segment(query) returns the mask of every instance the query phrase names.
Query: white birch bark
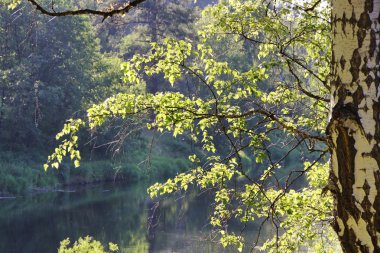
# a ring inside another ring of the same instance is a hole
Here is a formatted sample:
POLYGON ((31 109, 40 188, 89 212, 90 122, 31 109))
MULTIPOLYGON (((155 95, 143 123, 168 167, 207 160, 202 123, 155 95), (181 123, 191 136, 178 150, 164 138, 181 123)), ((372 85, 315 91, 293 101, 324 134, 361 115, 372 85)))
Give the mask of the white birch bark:
POLYGON ((380 65, 380 0, 332 0, 333 56, 331 91, 331 117, 328 129, 331 152, 331 188, 335 198, 335 222, 334 227, 340 239, 344 252, 349 253, 361 252, 380 253, 380 113, 380 65))

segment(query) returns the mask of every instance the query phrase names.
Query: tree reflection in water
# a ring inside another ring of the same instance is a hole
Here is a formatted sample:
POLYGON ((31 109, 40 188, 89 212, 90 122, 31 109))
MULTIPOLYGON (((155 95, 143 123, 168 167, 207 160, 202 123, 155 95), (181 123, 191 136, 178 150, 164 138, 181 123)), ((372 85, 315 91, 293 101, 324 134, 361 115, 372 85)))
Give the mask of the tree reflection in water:
POLYGON ((147 184, 124 184, 112 185, 102 185, 88 186, 78 189, 73 192, 56 192, 44 193, 9 199, 0 200, 0 253, 27 253, 56 252, 60 241, 68 237, 73 241, 80 237, 89 235, 104 243, 111 242, 118 244, 121 253, 150 253, 173 252, 183 253, 234 252, 233 250, 225 250, 210 241, 204 240, 211 230, 208 225, 208 214, 210 210, 210 198, 204 194, 200 195, 195 192, 189 192, 185 199, 179 196, 157 200, 151 200, 146 193, 147 184))

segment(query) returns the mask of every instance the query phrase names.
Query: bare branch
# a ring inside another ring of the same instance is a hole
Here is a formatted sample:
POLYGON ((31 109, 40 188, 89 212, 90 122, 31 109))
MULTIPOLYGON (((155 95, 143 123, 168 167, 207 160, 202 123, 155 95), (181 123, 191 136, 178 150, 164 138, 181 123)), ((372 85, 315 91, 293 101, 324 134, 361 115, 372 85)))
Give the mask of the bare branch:
POLYGON ((39 11, 43 14, 56 17, 59 16, 69 16, 88 15, 92 15, 103 16, 103 22, 106 18, 111 17, 114 15, 121 15, 127 13, 133 8, 137 7, 138 5, 142 3, 147 0, 139 0, 129 1, 125 3, 124 3, 122 7, 117 9, 111 9, 103 11, 99 10, 87 9, 69 10, 60 12, 56 12, 52 7, 52 11, 50 11, 45 8, 41 5, 35 0, 26 0, 29 2, 39 11))
POLYGON ((313 11, 321 2, 321 0, 317 0, 311 7, 304 9, 305 12, 313 11))

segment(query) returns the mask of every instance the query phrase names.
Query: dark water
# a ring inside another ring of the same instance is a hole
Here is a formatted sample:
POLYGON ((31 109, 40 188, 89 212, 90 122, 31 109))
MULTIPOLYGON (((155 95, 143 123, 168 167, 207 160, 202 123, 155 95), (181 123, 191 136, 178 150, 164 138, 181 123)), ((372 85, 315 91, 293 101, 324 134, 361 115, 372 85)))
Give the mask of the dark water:
POLYGON ((223 249, 213 242, 208 224, 208 215, 210 199, 206 194, 189 193, 185 198, 175 197, 161 200, 158 205, 147 197, 145 184, 124 184, 112 185, 94 185, 68 192, 41 193, 14 199, 0 199, 0 253, 43 253, 56 252, 60 241, 68 237, 75 239, 89 235, 102 242, 112 242, 118 244, 121 252, 142 253, 174 252, 185 253, 197 253, 234 252, 236 251, 223 249))

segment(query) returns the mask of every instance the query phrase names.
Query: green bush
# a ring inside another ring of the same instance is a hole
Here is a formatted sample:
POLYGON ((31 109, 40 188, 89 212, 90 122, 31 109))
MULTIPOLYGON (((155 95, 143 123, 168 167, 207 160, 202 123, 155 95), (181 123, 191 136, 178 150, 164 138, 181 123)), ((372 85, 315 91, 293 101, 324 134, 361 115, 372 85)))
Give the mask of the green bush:
POLYGON ((66 240, 61 241, 59 250, 58 248, 58 253, 103 253, 116 252, 119 250, 117 245, 110 242, 108 247, 109 249, 107 252, 104 248, 100 242, 95 240, 91 237, 87 236, 83 238, 79 238, 78 241, 74 242, 71 248, 70 245, 70 241, 68 237, 66 240))

